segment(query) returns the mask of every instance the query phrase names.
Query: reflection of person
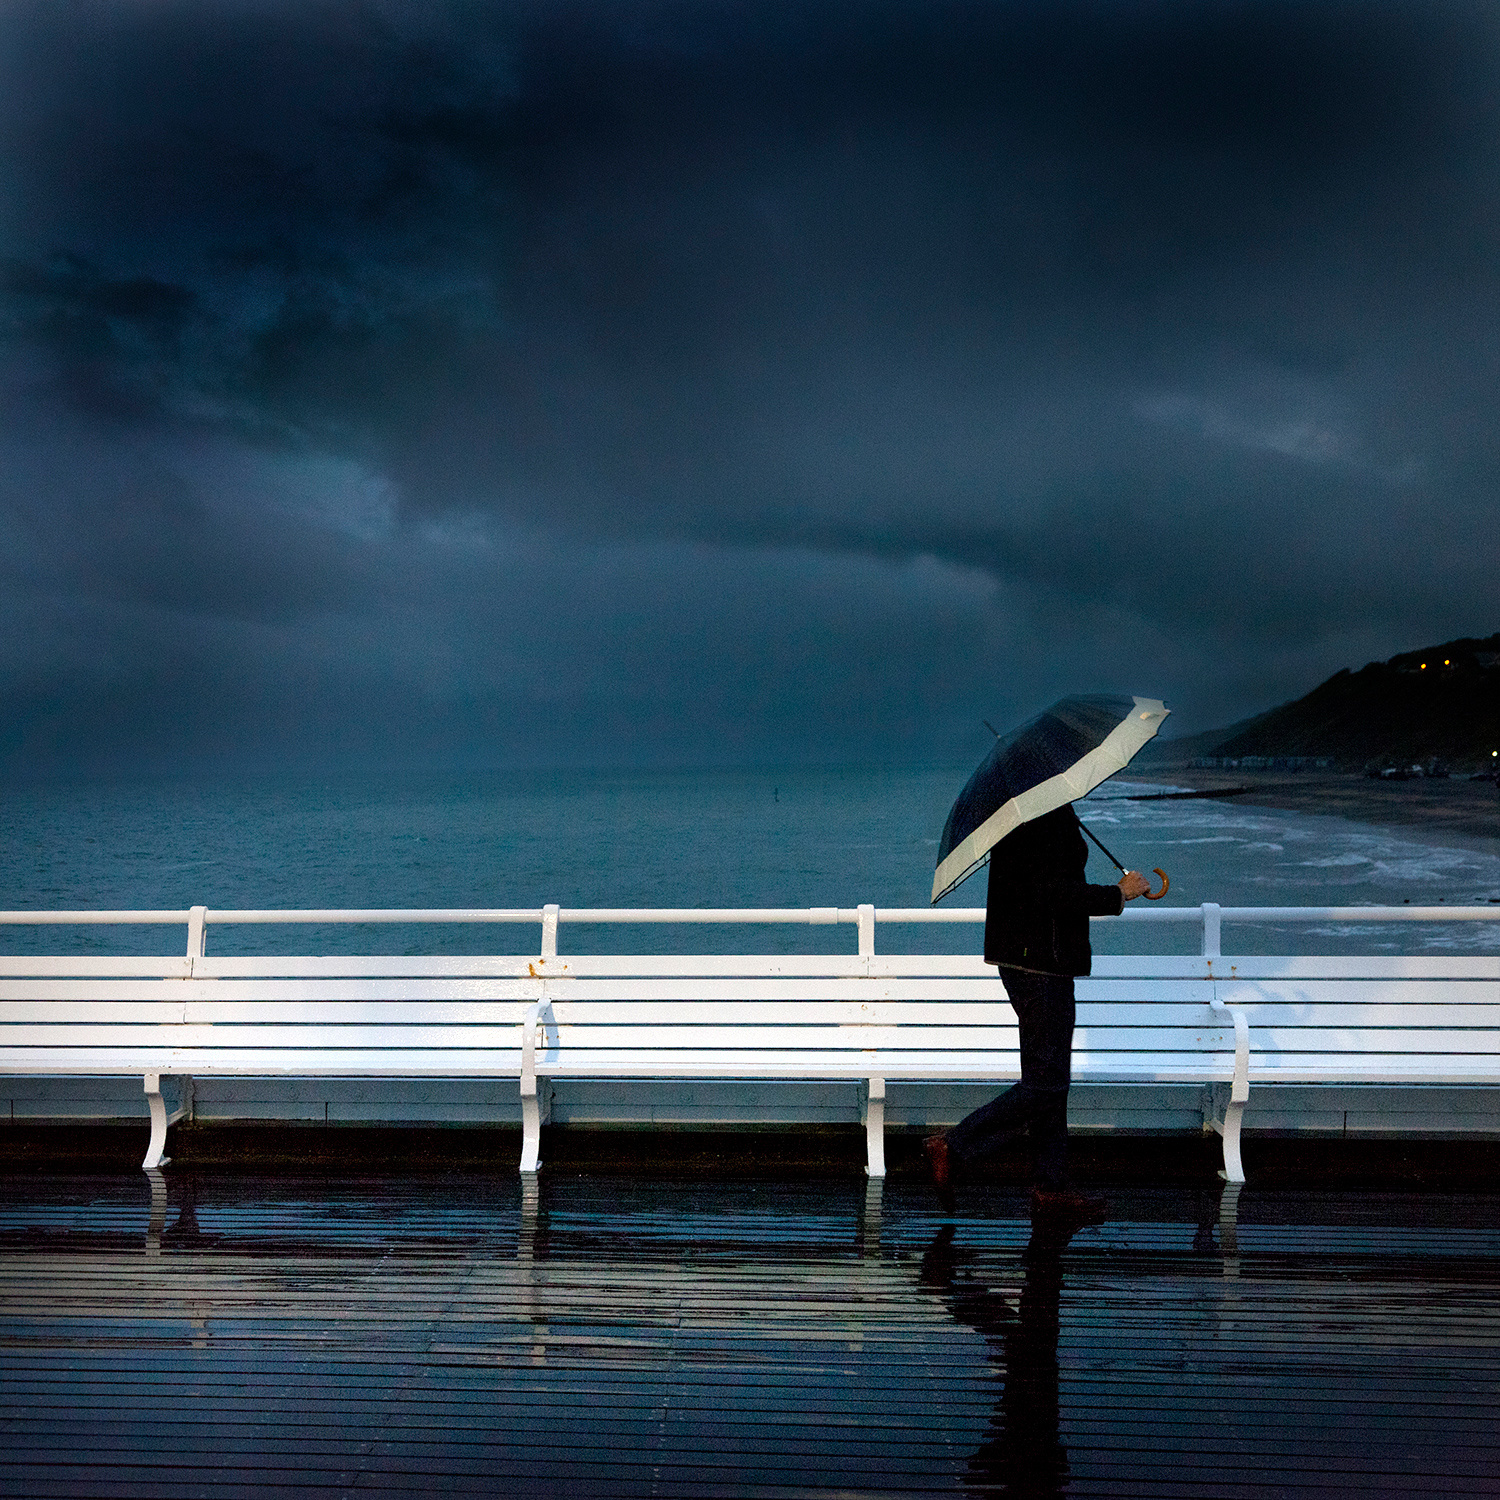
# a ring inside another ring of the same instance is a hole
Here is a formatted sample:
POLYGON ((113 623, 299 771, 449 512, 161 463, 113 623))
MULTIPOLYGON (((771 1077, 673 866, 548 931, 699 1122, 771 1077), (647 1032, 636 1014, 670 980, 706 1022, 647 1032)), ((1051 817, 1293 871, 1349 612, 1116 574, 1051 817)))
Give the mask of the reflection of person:
POLYGON ((1092 1216, 1103 1214, 1103 1200, 1085 1198, 1068 1187, 1066 1172, 1067 1105, 1075 1014, 1074 977, 1090 973, 1089 916, 1120 914, 1126 901, 1148 893, 1149 881, 1137 872, 1126 872, 1115 885, 1089 885, 1085 878, 1088 850, 1076 815, 1070 804, 1022 825, 996 845, 991 855, 984 946, 985 962, 996 964, 1020 1025, 1021 1080, 946 1132, 929 1137, 924 1144, 936 1186, 946 1194, 952 1181, 1003 1142, 1028 1130, 1034 1155, 1033 1211, 1092 1216))
POLYGON ((941 1290, 953 1316, 991 1340, 991 1360, 1004 1368, 1003 1392, 988 1437, 968 1461, 969 1491, 981 1495, 1002 1494, 1034 1500, 1052 1500, 1066 1493, 1069 1469, 1060 1429, 1058 1341, 1063 1273, 1061 1254, 1077 1225, 1047 1215, 1034 1221, 1030 1240, 1023 1256, 1025 1274, 1017 1314, 1005 1297, 983 1286, 957 1279, 952 1224, 942 1226, 922 1259, 921 1282, 941 1290))

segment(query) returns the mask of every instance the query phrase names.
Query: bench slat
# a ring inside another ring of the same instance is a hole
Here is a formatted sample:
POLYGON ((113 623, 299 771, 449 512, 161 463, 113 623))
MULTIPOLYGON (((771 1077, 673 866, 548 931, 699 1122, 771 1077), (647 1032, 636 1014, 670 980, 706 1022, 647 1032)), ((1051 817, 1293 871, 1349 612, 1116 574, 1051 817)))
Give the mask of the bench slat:
POLYGON ((1245 1008, 1253 1026, 1258 1014, 1276 1007, 1328 1005, 1365 1006, 1393 1005, 1413 1012, 1432 1005, 1493 1005, 1500 1002, 1500 986, 1482 981, 1305 980, 1297 981, 1217 982, 1213 988, 1220 1003, 1245 1008))
MULTIPOLYGON (((285 1051, 153 1047, 0 1050, 0 1074, 87 1076, 130 1076, 152 1072, 255 1077, 516 1077, 520 1064, 520 1051, 401 1050, 285 1051)), ((1252 1062, 1252 1080, 1264 1083, 1341 1083, 1445 1084, 1500 1083, 1500 1058, 1381 1060, 1376 1068, 1339 1053, 1252 1062)), ((723 1054, 702 1058, 680 1054, 671 1055, 671 1076, 761 1078, 864 1078, 870 1071, 868 1060, 852 1054, 804 1058, 790 1064, 783 1054, 723 1054)), ((1213 1082, 1230 1078, 1230 1058, 1074 1053, 1073 1070, 1076 1081, 1213 1082)), ((882 1055, 880 1075, 888 1079, 1004 1079, 1019 1076, 1018 1054, 904 1053, 882 1055)), ((538 1072, 551 1077, 661 1077, 664 1059, 659 1053, 579 1055, 553 1064, 539 1059, 538 1072)))
MULTIPOLYGON (((1500 980, 1500 955, 1441 955, 1225 956, 1211 960, 1213 972, 1218 980, 1293 979, 1444 979, 1500 980)), ((1500 906, 1495 920, 1500 924, 1500 906)), ((1094 971, 1101 972, 1097 959, 1094 971)))
MULTIPOLYGON (((566 955, 546 960, 530 955, 401 956, 385 955, 238 957, 208 955, 191 960, 180 956, 0 955, 0 977, 186 978, 190 969, 199 978, 529 978, 548 975, 572 975, 583 978, 803 977, 996 978, 996 970, 976 955, 876 955, 872 960, 851 955, 566 955)), ((1424 955, 1326 955, 1298 956, 1226 955, 1210 960, 1194 955, 1094 955, 1093 978, 1242 978, 1500 979, 1500 956, 1456 954, 1424 955)))
POLYGON ((1460 1031, 1443 1029, 1421 1030, 1373 1030, 1337 1031, 1315 1028, 1263 1030, 1252 1026, 1250 1034, 1250 1055, 1252 1059, 1313 1052, 1336 1053, 1352 1057, 1392 1054, 1424 1055, 1431 1054, 1479 1054, 1500 1052, 1500 1034, 1490 1030, 1460 1031))
MULTIPOLYGON (((485 1000, 257 999, 172 1000, 62 999, 0 1000, 0 1024, 118 1022, 127 1019, 160 1024, 270 1021, 307 1024, 489 1024, 520 1021, 530 998, 485 1000)), ((548 1003, 549 1015, 575 1023, 656 1024, 667 1020, 679 1024, 1014 1024, 1014 1013, 1008 1002, 873 999, 833 1001, 717 1001, 559 1000, 548 1003)), ((1331 1029, 1458 1027, 1500 1030, 1500 1004, 1489 987, 1467 992, 1482 997, 1465 1002, 1393 1003, 1294 1000, 1257 1002, 1246 1012, 1252 1028, 1307 1027, 1331 1029)), ((1205 1001, 1159 1002, 1079 1003, 1078 1025, 1200 1026, 1214 1015, 1205 1001)), ((176 991, 183 995, 238 993, 238 986, 176 991)))
MULTIPOLYGON (((241 1001, 443 1001, 532 1000, 638 1002, 655 1004, 691 1001, 782 1003, 914 1001, 918 1002, 1007 1003, 1004 988, 994 980, 903 980, 859 978, 824 980, 735 979, 595 981, 477 980, 201 980, 178 981, 60 979, 0 980, 0 1003, 24 1001, 159 1002, 166 996, 209 1001, 226 997, 241 1001)), ((1160 981, 1092 981, 1078 992, 1087 1003, 1209 1000, 1215 989, 1209 983, 1166 986, 1160 981)))
MULTIPOLYGON (((754 1026, 576 1026, 548 1025, 538 1045, 566 1056, 576 1048, 627 1050, 644 1045, 660 1053, 705 1050, 778 1050, 790 1055, 808 1052, 921 1050, 1014 1051, 1019 1044, 1016 1026, 754 1026)), ((71 1026, 41 1024, 0 1029, 0 1045, 9 1051, 24 1047, 150 1046, 157 1041, 173 1047, 213 1048, 262 1047, 272 1049, 513 1047, 518 1044, 517 1026, 367 1026, 292 1026, 271 1024, 162 1027, 126 1024, 71 1026)), ((1203 1051, 1233 1049, 1233 1031, 1093 1028, 1080 1030, 1075 1045, 1084 1050, 1203 1051)))
POLYGON ((1500 1083, 1500 1056, 1439 1054, 1393 1058, 1384 1054, 1364 1055, 1329 1052, 1320 1053, 1258 1054, 1252 1050, 1250 1058, 1251 1083, 1435 1083, 1500 1083))
MULTIPOLYGON (((79 1003, 141 1006, 229 1001, 248 1004, 403 1003, 415 1004, 528 1003, 548 997, 558 1003, 599 1003, 623 1007, 689 1003, 809 1006, 834 1003, 1004 1005, 1004 989, 993 982, 857 980, 809 981, 619 981, 543 982, 528 980, 290 980, 202 981, 198 980, 0 980, 0 1005, 79 1003)), ((1278 1012, 1313 1011, 1323 1007, 1365 1007, 1373 1016, 1381 1006, 1411 1016, 1451 1008, 1470 1008, 1476 1016, 1500 1003, 1500 987, 1480 981, 1417 982, 1371 981, 1246 982, 1206 984, 1111 980, 1081 982, 1078 988, 1080 1019, 1135 1007, 1177 1008, 1182 1015, 1216 996, 1225 1004, 1245 1007, 1253 1024, 1278 1012)))
POLYGON ((123 1076, 148 1074, 259 1077, 465 1077, 517 1078, 520 1073, 520 1047, 506 1049, 441 1050, 357 1049, 339 1050, 242 1048, 238 1049, 199 1049, 158 1045, 149 1047, 113 1047, 12 1049, 0 1044, 0 1074, 48 1074, 68 1076, 123 1076))
POLYGON ((296 1001, 308 999, 418 1001, 536 1001, 544 995, 543 981, 490 979, 399 980, 252 980, 231 982, 196 978, 187 980, 92 980, 84 979, 0 980, 0 1003, 28 1001, 75 1001, 156 1003, 167 997, 183 1002, 191 1000, 210 1001, 227 995, 239 1000, 296 1001))
MULTIPOLYGON (((443 1002, 310 1000, 304 1001, 197 1000, 147 1005, 137 1002, 89 1001, 0 1001, 0 1024, 151 1021, 159 1024, 257 1022, 296 1024, 490 1024, 521 1021, 529 1007, 526 1001, 443 1002)), ((1015 1014, 1009 1003, 847 1001, 763 1002, 723 1001, 678 1001, 653 1004, 636 1001, 563 1001, 543 1003, 544 1014, 557 1022, 647 1026, 668 1023, 682 1025, 1015 1025, 1015 1014)), ((1079 1006, 1078 1024, 1194 1028, 1222 1026, 1221 1014, 1203 1002, 1079 1006)), ((1330 1008, 1330 1014, 1341 1023, 1363 1012, 1356 1008, 1330 1008)), ((1456 1017, 1470 1014, 1463 1008, 1449 1007, 1456 1017)))
POLYGON ((1272 1026, 1311 1026, 1339 1029, 1347 1027, 1441 1027, 1445 1026, 1476 1027, 1500 1030, 1500 1003, 1439 1003, 1404 1005, 1389 1003, 1368 1004, 1312 1003, 1297 1002, 1284 1004, 1259 1004, 1244 1011, 1252 1030, 1272 1026))
POLYGON ((0 955, 0 978, 15 976, 22 977, 187 978, 191 971, 191 960, 183 956, 161 957, 115 957, 91 955, 69 956, 26 956, 0 955))

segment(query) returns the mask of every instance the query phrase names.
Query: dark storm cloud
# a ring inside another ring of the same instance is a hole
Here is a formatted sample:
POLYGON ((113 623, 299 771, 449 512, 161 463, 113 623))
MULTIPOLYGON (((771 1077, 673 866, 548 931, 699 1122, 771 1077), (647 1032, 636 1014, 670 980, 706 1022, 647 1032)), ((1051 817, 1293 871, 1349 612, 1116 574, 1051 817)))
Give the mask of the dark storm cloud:
POLYGON ((956 725, 1079 685, 1161 690, 1202 715, 1232 716, 1303 689, 1325 671, 1429 637, 1494 628, 1497 334, 1496 22, 1481 6, 1300 4, 222 6, 12 6, 4 17, 5 461, 0 659, 22 718, 64 741, 74 691, 106 725, 171 696, 160 661, 186 662, 217 723, 322 742, 442 720, 444 736, 777 746, 952 745, 956 725))

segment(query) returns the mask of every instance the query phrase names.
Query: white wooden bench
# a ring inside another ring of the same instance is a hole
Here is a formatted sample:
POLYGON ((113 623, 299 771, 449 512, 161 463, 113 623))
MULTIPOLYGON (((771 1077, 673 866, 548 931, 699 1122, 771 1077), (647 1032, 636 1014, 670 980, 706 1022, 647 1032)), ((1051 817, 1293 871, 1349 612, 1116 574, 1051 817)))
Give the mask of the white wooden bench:
MULTIPOLYGON (((684 1079, 847 1081, 862 1088, 869 1174, 883 1177, 885 1088, 889 1082, 1008 1082, 1020 1074, 1015 1018, 994 970, 975 956, 874 955, 874 908, 802 915, 802 920, 858 922, 860 952, 847 955, 557 956, 557 908, 543 912, 543 951, 536 957, 206 957, 203 908, 190 913, 189 954, 182 958, 0 957, 0 1073, 143 1077, 153 1125, 144 1167, 162 1164, 168 1126, 189 1107, 193 1077, 515 1078, 523 1116, 522 1173, 536 1171, 551 1084, 566 1079, 618 1080, 623 1088, 684 1079), (182 1079, 182 1100, 169 1112, 161 1080, 182 1079)), ((1080 981, 1073 1078, 1080 1083, 1187 1084, 1203 1088, 1205 1126, 1221 1131, 1227 1180, 1244 1181, 1239 1137, 1252 1083, 1500 1084, 1500 957, 1238 959, 1201 955, 1098 957, 1093 978, 1080 981)), ((1217 908, 1203 912, 1206 948, 1217 948, 1217 908)))

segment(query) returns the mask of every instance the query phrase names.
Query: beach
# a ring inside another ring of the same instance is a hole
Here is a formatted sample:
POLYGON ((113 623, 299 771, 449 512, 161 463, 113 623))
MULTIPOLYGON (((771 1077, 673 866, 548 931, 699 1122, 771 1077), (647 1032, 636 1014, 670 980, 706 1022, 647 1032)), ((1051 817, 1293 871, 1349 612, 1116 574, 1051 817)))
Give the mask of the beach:
POLYGON ((1403 781, 1372 779, 1358 773, 1225 770, 1166 764, 1128 772, 1132 782, 1161 786, 1162 791, 1185 789, 1224 796, 1211 798, 1246 806, 1337 817, 1432 842, 1500 856, 1500 790, 1494 781, 1472 781, 1465 778, 1415 778, 1403 781))

